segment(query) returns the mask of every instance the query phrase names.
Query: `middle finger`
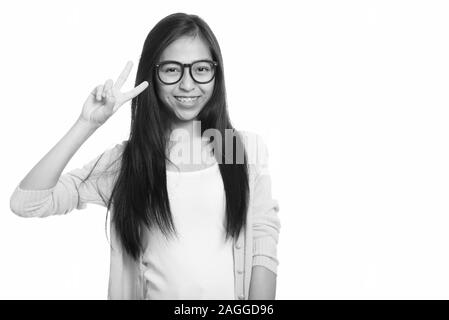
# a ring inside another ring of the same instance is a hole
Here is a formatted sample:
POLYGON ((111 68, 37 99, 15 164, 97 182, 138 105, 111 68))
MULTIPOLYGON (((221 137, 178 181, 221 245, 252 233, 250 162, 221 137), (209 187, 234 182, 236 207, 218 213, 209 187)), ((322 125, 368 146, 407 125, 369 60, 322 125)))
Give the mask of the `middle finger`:
POLYGON ((124 69, 121 73, 116 82, 115 83, 115 88, 120 89, 122 89, 121 88, 125 82, 132 68, 133 64, 131 61, 128 61, 124 69))

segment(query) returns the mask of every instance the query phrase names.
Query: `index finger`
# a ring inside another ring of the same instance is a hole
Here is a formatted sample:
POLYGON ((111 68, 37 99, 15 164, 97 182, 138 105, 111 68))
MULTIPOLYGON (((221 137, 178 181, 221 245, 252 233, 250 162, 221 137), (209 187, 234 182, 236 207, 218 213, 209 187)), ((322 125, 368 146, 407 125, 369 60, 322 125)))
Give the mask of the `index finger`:
POLYGON ((128 77, 133 65, 132 61, 128 61, 124 69, 121 73, 116 82, 115 83, 114 87, 118 89, 122 89, 121 88, 126 81, 128 77))
POLYGON ((143 81, 143 82, 133 89, 124 94, 124 97, 125 101, 132 99, 144 91, 149 85, 150 84, 146 81, 143 81))

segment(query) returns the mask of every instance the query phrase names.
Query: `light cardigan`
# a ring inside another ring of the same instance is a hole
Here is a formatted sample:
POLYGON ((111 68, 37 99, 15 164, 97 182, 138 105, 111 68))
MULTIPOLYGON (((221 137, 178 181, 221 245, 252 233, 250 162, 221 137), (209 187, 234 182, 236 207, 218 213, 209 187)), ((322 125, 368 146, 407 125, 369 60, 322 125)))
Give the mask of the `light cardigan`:
MULTIPOLYGON (((268 152, 265 144, 260 136, 250 132, 240 131, 248 157, 250 196, 246 223, 246 227, 242 229, 237 239, 233 239, 233 244, 235 291, 235 299, 248 300, 252 268, 257 265, 264 267, 277 274, 278 261, 277 256, 277 249, 280 227, 280 223, 278 215, 279 207, 277 200, 273 199, 271 193, 271 180, 268 168, 268 152)), ((10 208, 16 214, 23 217, 44 217, 61 214, 65 214, 75 209, 85 209, 88 202, 106 207, 116 179, 120 163, 120 156, 127 141, 123 141, 94 159, 82 167, 61 175, 56 185, 50 189, 40 190, 24 190, 17 186, 10 199, 10 208), (89 173, 97 162, 96 168, 85 182, 81 182, 89 173)), ((135 261, 121 249, 118 237, 109 223, 111 245, 110 272, 109 276, 108 299, 126 299, 139 300, 144 299, 145 285, 144 268, 141 257, 139 261, 135 261)))

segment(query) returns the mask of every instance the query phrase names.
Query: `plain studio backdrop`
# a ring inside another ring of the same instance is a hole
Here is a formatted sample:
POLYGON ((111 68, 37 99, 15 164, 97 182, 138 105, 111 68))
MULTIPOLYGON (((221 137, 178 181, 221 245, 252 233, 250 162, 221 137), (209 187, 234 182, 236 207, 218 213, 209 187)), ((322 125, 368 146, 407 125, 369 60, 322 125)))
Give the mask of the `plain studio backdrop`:
MULTIPOLYGON (((65 216, 28 219, 17 217, 10 211, 9 199, 15 187, 28 172, 62 137, 74 123, 90 90, 110 77, 114 81, 129 59, 135 63, 124 89, 133 87, 140 52, 147 34, 160 19, 174 12, 194 13, 205 19, 216 34, 222 49, 230 115, 235 128, 259 133, 268 144, 274 197, 279 200, 281 224, 277 286, 277 299, 373 299, 449 298, 449 168, 449 18, 449 5, 443 1, 82 1, 73 1, 24 1, 2 2, 0 6, 1 71, 0 84, 3 113, 0 128, 4 143, 2 161, 0 233, 0 299, 106 299, 109 268, 109 246, 105 232, 105 208, 93 205, 65 216)), ((130 121, 130 103, 127 103, 83 145, 68 164, 64 172, 82 166, 108 148, 128 138, 130 121)))

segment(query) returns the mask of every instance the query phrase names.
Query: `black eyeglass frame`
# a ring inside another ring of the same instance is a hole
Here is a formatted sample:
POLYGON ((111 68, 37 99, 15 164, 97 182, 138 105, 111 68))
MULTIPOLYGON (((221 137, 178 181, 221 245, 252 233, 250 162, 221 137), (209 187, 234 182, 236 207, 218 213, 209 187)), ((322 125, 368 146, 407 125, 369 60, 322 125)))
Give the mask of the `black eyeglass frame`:
POLYGON ((201 84, 206 84, 212 81, 215 77, 218 64, 217 62, 210 60, 205 59, 201 60, 193 61, 193 62, 189 64, 184 64, 177 61, 170 60, 164 61, 161 62, 155 65, 158 78, 162 83, 168 85, 172 85, 178 83, 182 79, 184 75, 184 71, 186 67, 189 68, 189 73, 191 77, 196 83, 201 84), (202 82, 198 81, 193 77, 192 72, 192 65, 201 62, 207 62, 212 64, 215 69, 214 68, 214 73, 211 79, 205 82, 202 82), (176 82, 165 82, 160 78, 159 71, 160 66, 167 64, 171 64, 169 63, 176 64, 180 66, 181 66, 181 74, 179 78, 176 82))

